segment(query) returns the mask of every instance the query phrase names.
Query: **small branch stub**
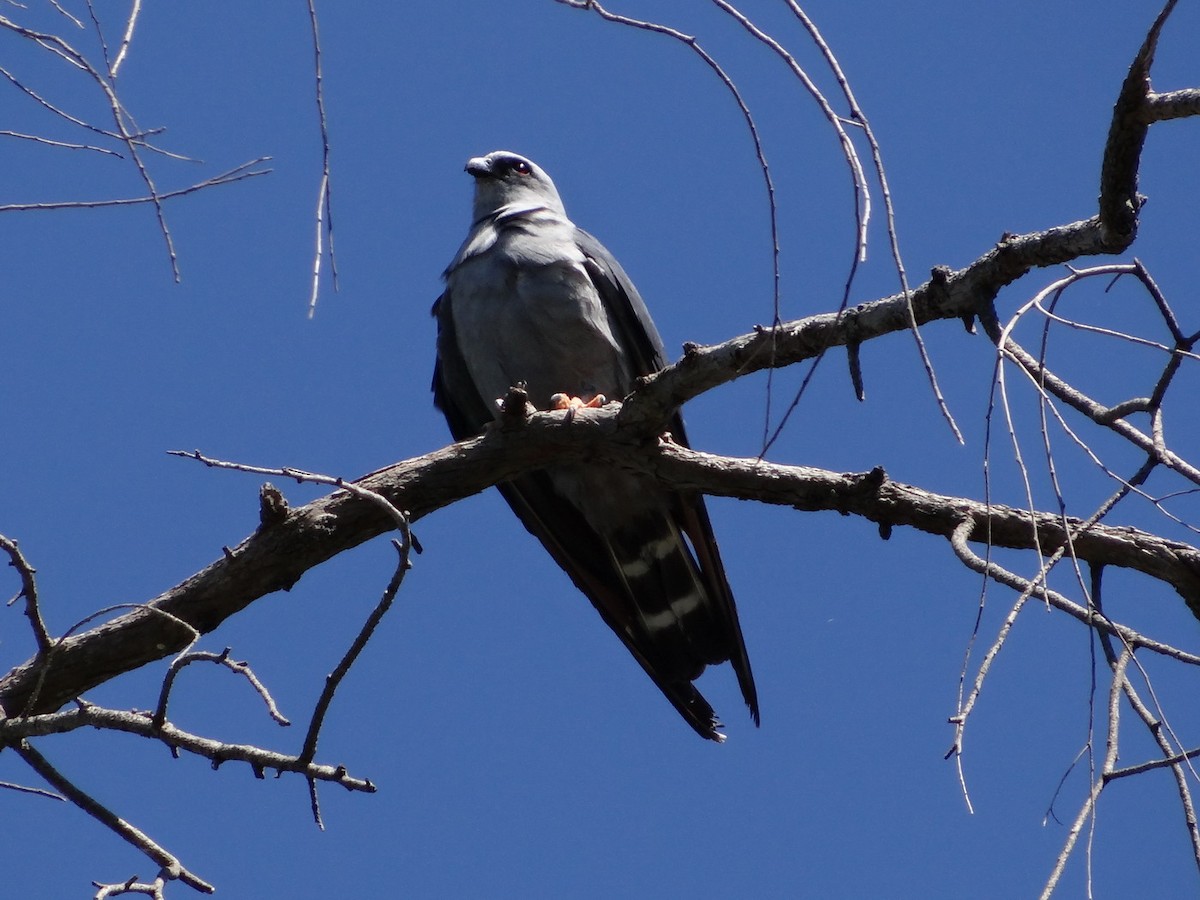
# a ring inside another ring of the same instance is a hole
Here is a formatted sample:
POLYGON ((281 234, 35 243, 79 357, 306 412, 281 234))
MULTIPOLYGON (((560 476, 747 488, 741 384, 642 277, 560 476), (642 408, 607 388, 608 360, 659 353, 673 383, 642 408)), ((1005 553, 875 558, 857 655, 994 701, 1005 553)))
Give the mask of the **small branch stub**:
POLYGON ((280 490, 268 482, 262 485, 260 489, 260 529, 264 530, 282 522, 287 516, 289 509, 288 502, 280 490))
POLYGON ((505 397, 497 401, 497 405, 502 415, 502 421, 505 426, 522 424, 537 410, 530 401, 524 383, 522 383, 511 387, 505 397))

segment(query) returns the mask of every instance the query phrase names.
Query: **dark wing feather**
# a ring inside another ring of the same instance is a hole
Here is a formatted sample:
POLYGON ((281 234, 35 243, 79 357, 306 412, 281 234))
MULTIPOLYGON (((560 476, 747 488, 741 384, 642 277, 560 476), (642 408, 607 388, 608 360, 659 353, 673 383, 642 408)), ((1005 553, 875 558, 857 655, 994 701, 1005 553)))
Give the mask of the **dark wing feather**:
POLYGON ((609 312, 610 319, 618 330, 621 345, 639 375, 648 375, 664 367, 668 362, 665 347, 643 300, 630 279, 618 262, 596 238, 584 230, 576 228, 576 244, 587 259, 588 271, 609 312))
MULTIPOLYGON (((673 518, 693 547, 717 622, 716 628, 725 643, 725 658, 730 659, 746 704, 756 724, 760 722, 757 694, 731 588, 728 583, 703 497, 693 492, 680 492, 672 496, 673 518)), ((648 375, 664 367, 667 362, 665 347, 638 291, 617 261, 597 239, 582 229, 576 229, 576 243, 588 259, 588 271, 608 310, 610 319, 618 330, 621 344, 630 357, 637 374, 648 375)), ((676 442, 683 446, 689 446, 681 415, 677 411, 670 421, 669 428, 676 442)))
MULTIPOLYGON (((755 687, 731 591, 724 572, 702 496, 690 492, 670 495, 668 516, 691 544, 708 601, 701 625, 693 615, 687 618, 688 633, 652 638, 643 626, 641 616, 613 561, 612 535, 599 535, 577 507, 561 495, 546 472, 533 472, 498 487, 526 528, 538 538, 682 716, 703 737, 723 741, 712 708, 691 683, 704 662, 715 663, 731 660, 744 698, 755 722, 760 721, 755 687), (681 659, 677 649, 684 644, 692 646, 681 659)), ((665 366, 666 351, 641 297, 613 256, 592 236, 577 229, 577 243, 587 258, 586 267, 607 309, 631 368, 639 375, 649 374, 665 366)), ((494 418, 492 403, 480 396, 463 359, 454 330, 449 289, 433 304, 438 323, 438 357, 433 380, 435 403, 443 411, 454 437, 459 440, 479 434, 494 418)), ((686 445, 686 435, 678 413, 669 424, 677 442, 686 445)))
POLYGON ((638 611, 632 606, 626 592, 613 587, 613 562, 607 551, 605 538, 595 532, 573 505, 565 501, 545 474, 540 472, 526 475, 498 488, 530 533, 537 537, 581 592, 585 594, 607 624, 686 721, 703 737, 719 741, 724 739, 713 709, 687 677, 667 678, 664 673, 678 669, 678 662, 663 657, 658 647, 644 638, 638 611))
POLYGON ((432 384, 435 406, 443 412, 455 441, 460 441, 478 435, 495 416, 479 393, 461 355, 451 313, 451 297, 448 289, 435 302, 431 311, 438 323, 437 353, 432 384))
MULTIPOLYGON (((689 724, 705 738, 721 740, 714 711, 689 681, 677 679, 665 681, 661 674, 666 667, 652 649, 633 637, 639 632, 638 615, 624 592, 612 588, 612 563, 602 537, 594 531, 577 508, 563 499, 545 473, 534 472, 497 487, 530 533, 538 538, 636 659, 689 724)), ((459 349, 447 290, 432 307, 438 322, 438 351, 432 386, 436 406, 443 412, 456 441, 479 434, 494 417, 473 383, 459 349)))

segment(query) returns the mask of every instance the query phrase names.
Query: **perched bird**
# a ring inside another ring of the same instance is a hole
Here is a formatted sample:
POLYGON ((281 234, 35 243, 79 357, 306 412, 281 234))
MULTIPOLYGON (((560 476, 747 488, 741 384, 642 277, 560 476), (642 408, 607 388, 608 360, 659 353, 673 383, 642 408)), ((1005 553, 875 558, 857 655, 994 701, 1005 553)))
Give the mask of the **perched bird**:
MULTIPOLYGON (((457 440, 477 435, 499 415, 497 400, 522 383, 536 408, 595 405, 630 394, 637 378, 666 365, 665 349, 639 294, 618 262, 596 239, 570 222, 553 182, 539 166, 514 152, 496 151, 467 161, 466 170, 475 180, 473 223, 466 239, 444 274, 446 289, 433 307, 438 326, 437 360, 433 382, 434 398, 457 440)), ((498 487, 527 529, 539 539, 688 723, 705 739, 725 740, 711 707, 692 683, 708 665, 731 661, 752 719, 759 721, 756 691, 735 605, 701 495, 665 489, 649 477, 592 465, 570 463, 521 476, 498 487)), ((677 413, 668 427, 676 443, 687 444, 682 421, 677 413)))

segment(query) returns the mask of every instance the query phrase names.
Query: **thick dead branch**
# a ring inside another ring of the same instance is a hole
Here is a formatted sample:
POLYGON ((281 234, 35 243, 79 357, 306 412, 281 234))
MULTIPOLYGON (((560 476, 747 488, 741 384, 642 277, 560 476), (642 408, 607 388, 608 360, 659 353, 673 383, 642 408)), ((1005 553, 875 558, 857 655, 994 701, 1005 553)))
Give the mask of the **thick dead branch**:
MULTIPOLYGON (((624 419, 664 424, 674 409, 704 392, 746 374, 774 366, 784 366, 811 359, 830 347, 865 341, 910 328, 909 308, 902 293, 880 300, 787 323, 773 329, 761 329, 711 347, 690 346, 683 359, 647 379, 647 385, 630 397, 623 411, 624 419)), ((1105 240, 1098 216, 1048 230, 1005 238, 970 266, 957 271, 937 269, 930 279, 912 292, 912 315, 918 327, 939 319, 974 320, 988 310, 1001 289, 1036 268, 1057 265, 1085 256, 1120 252, 1127 245, 1115 246, 1105 240)))
MULTIPOLYGON (((983 525, 974 532, 981 538, 989 531, 995 545, 1018 548, 1057 547, 1064 538, 1062 520, 1056 515, 1029 516, 1028 512, 935 494, 884 479, 882 472, 857 476, 743 459, 715 457, 648 438, 644 427, 626 422, 623 409, 614 404, 602 409, 577 411, 569 427, 563 412, 537 413, 519 427, 493 428, 487 435, 374 472, 356 483, 409 513, 412 521, 518 474, 557 461, 591 459, 651 471, 669 485, 714 494, 859 515, 886 526, 907 525, 948 537, 965 516, 978 516, 983 525)), ((255 532, 203 570, 147 604, 170 615, 166 617, 141 608, 57 644, 31 713, 48 712, 113 676, 178 651, 192 639, 192 633, 174 621, 174 616, 205 634, 261 596, 292 586, 307 570, 395 526, 382 505, 343 489, 290 512, 281 523, 255 532)), ((1132 529, 1097 525, 1075 538, 1075 555, 1087 561, 1128 567, 1170 583, 1196 609, 1200 609, 1200 553, 1193 547, 1132 529)), ((40 666, 32 659, 0 679, 0 700, 10 715, 21 712, 37 682, 40 666)))
POLYGON ((654 458, 644 464, 667 484, 710 494, 760 500, 808 511, 831 510, 863 517, 884 527, 907 526, 950 539, 961 522, 969 520, 975 523, 971 540, 1013 549, 1033 549, 1039 546, 1048 554, 1065 543, 1070 527, 1075 555, 1080 560, 1129 568, 1172 585, 1200 618, 1200 549, 1132 528, 1094 524, 1084 530, 1082 520, 1050 513, 1031 514, 1026 510, 940 494, 886 479, 880 471, 863 474, 842 474, 804 467, 777 465, 756 460, 719 457, 665 443, 654 458))
POLYGON ((1200 116, 1200 87, 1161 93, 1150 93, 1143 114, 1150 122, 1195 116, 1200 116))
POLYGON ((1147 101, 1150 91, 1150 72, 1162 27, 1176 4, 1176 0, 1169 0, 1152 26, 1129 70, 1115 105, 1103 159, 1101 175, 1100 216, 1106 241, 1116 246, 1129 244, 1136 235, 1137 217, 1142 201, 1137 192, 1138 172, 1142 149, 1148 130, 1147 101))

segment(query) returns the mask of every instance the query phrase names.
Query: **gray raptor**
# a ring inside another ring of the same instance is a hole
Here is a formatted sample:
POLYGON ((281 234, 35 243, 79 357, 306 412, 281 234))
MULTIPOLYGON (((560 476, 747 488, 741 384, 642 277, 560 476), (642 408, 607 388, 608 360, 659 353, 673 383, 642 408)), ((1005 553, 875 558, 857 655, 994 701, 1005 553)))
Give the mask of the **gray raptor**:
MULTIPOLYGON (((638 378, 666 365, 665 349, 639 294, 617 261, 596 239, 570 222, 550 176, 530 160, 505 150, 468 160, 466 171, 475 178, 473 225, 445 274, 446 289, 433 307, 438 326, 437 359, 433 382, 434 397, 457 441, 480 434, 499 414, 496 400, 521 383, 537 409, 596 404, 631 393, 638 378)), ((498 487, 527 529, 539 539, 688 723, 705 739, 724 740, 712 708, 692 683, 708 665, 731 661, 752 719, 759 723, 757 695, 735 605, 701 495, 665 489, 650 477, 602 467, 572 463, 529 473, 498 487)), ((676 442, 687 445, 682 421, 677 412, 668 427, 676 442)))

